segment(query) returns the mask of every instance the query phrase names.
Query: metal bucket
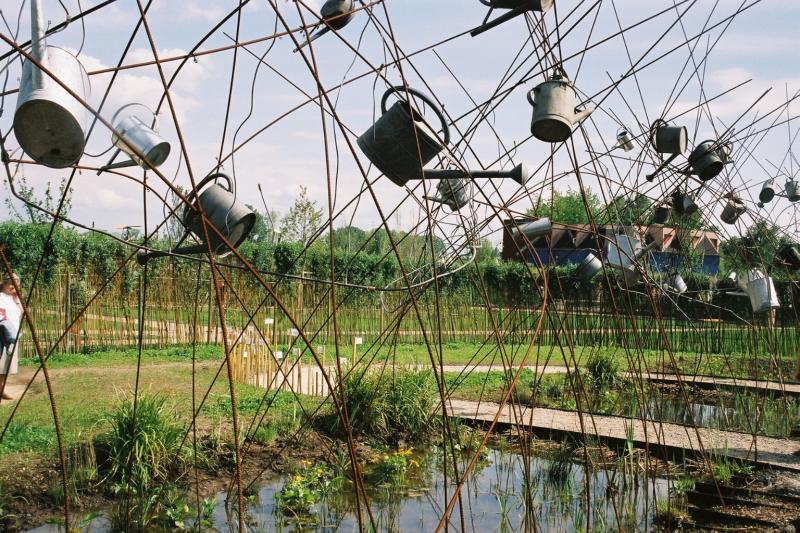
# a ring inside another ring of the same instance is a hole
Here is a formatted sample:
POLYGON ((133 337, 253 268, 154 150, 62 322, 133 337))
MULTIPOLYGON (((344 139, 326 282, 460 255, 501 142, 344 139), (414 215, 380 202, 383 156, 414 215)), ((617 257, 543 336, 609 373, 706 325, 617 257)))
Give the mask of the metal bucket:
POLYGON ((573 125, 580 122, 590 115, 593 109, 588 109, 581 111, 575 110, 576 98, 576 92, 574 87, 568 79, 556 76, 536 86, 527 94, 527 98, 533 109, 531 132, 535 138, 547 142, 559 142, 566 141, 571 136, 573 125))
POLYGON ((761 190, 759 194, 759 201, 762 205, 768 203, 774 199, 776 193, 775 186, 775 178, 766 181, 763 185, 761 190))
POLYGON ((785 192, 786 196, 791 202, 795 202, 800 200, 800 188, 795 180, 790 179, 785 182, 785 192))
MULTIPOLYGON (((75 164, 82 156, 85 145, 85 107, 54 80, 34 66, 30 61, 24 61, 13 125, 15 135, 22 149, 36 162, 52 168, 64 168, 75 164)), ((90 97, 91 87, 87 73, 78 59, 64 49, 48 45, 43 51, 41 63, 85 102, 90 97)))
POLYGON ((685 126, 670 126, 664 121, 658 118, 651 127, 651 143, 658 153, 671 154, 675 155, 684 153, 686 151, 688 139, 688 134, 685 126))
POLYGON ((602 261, 593 253, 589 252, 584 259, 578 266, 575 273, 581 278, 585 280, 590 280, 602 270, 602 261))
POLYGON ((136 115, 120 113, 132 106, 142 104, 128 104, 117 111, 111 121, 116 131, 112 133, 112 143, 120 150, 128 155, 135 164, 144 168, 157 167, 164 163, 170 154, 170 143, 164 140, 158 133, 158 124, 154 117, 152 128, 136 115), (145 156, 143 160, 136 151, 145 156), (129 145, 136 149, 132 150, 129 145))
MULTIPOLYGON (((196 188, 200 190, 211 181, 221 177, 229 183, 227 189, 216 183, 209 186, 199 194, 197 200, 193 200, 195 193, 190 194, 189 201, 193 203, 199 201, 208 220, 227 240, 234 247, 238 247, 251 231, 256 221, 256 216, 254 212, 235 197, 230 179, 225 174, 214 174, 205 178, 196 188)), ((188 206, 184 208, 183 219, 184 225, 202 242, 206 242, 200 215, 188 206)), ((207 228, 211 248, 214 253, 221 256, 227 255, 230 251, 227 246, 211 228, 207 228)))
POLYGON ((673 208, 669 205, 660 205, 654 209, 652 217, 652 224, 665 224, 669 219, 672 213, 673 208))
MULTIPOLYGON (((384 94, 381 101, 382 116, 363 134, 357 140, 358 145, 369 160, 396 185, 403 186, 411 179, 421 179, 423 175, 423 166, 435 157, 443 148, 434 132, 422 121, 422 115, 413 109, 413 114, 409 114, 409 102, 403 99, 396 102, 387 110, 386 105, 388 97, 396 92, 402 96, 406 93, 403 86, 395 86, 388 89, 384 94)), ((434 102, 414 89, 408 88, 408 93, 429 105, 442 123, 444 144, 449 144, 449 132, 445 118, 434 102)))
POLYGON ((627 129, 621 128, 617 133, 616 140, 617 138, 617 145, 622 148, 626 153, 634 149, 633 139, 630 133, 627 129))
POLYGON ((778 299, 777 294, 772 278, 764 275, 758 270, 753 270, 748 273, 748 279, 746 289, 747 294, 748 294, 753 312, 758 313, 769 311, 771 309, 780 307, 780 303, 778 299))
POLYGON ((739 217, 746 212, 746 207, 743 201, 739 198, 734 196, 730 196, 721 214, 720 219, 727 224, 735 224, 739 217))
POLYGON ((728 159, 728 154, 726 150, 723 146, 718 145, 716 141, 708 140, 703 142, 693 150, 688 159, 692 169, 692 173, 697 174, 701 181, 706 181, 715 177, 723 170, 724 166, 728 159))

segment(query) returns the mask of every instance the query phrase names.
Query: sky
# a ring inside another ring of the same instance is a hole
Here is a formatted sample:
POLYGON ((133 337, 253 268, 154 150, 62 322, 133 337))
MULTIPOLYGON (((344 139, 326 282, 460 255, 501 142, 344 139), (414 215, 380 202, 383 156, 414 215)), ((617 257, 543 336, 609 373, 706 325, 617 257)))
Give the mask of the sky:
MULTIPOLYGON (((482 21, 488 10, 477 0, 387 0, 372 7, 373 21, 361 10, 338 35, 328 34, 312 43, 319 82, 326 89, 361 76, 329 94, 343 128, 328 116, 323 121, 319 105, 302 105, 319 89, 308 63, 312 55, 293 53, 294 41, 287 35, 238 48, 196 57, 181 68, 158 115, 161 135, 172 144, 171 155, 159 171, 173 184, 186 188, 214 170, 220 151, 225 159, 221 170, 234 177, 238 199, 285 214, 303 186, 328 216, 329 195, 337 214, 334 226, 377 227, 384 218, 393 230, 427 222, 421 185, 411 181, 412 194, 383 177, 374 182, 373 193, 362 192, 364 177, 349 146, 365 170, 370 164, 354 142, 380 115, 379 101, 388 84, 406 83, 438 99, 451 123, 453 157, 465 168, 509 168, 521 162, 537 170, 524 189, 514 182, 478 182, 485 193, 457 214, 443 208, 432 214, 438 234, 451 237, 477 226, 480 236, 499 241, 499 210, 521 214, 556 189, 578 188, 573 164, 562 146, 547 166, 555 146, 530 138, 531 107, 525 94, 547 76, 536 59, 546 49, 539 34, 531 38, 528 23, 538 23, 542 15, 517 18, 474 38, 462 34, 482 21), (503 96, 463 143, 463 134, 476 119, 475 105, 490 100, 502 82, 503 96), (393 55, 425 50, 387 68, 393 55), (385 46, 391 31, 397 48, 385 46), (181 151, 178 135, 183 136, 186 154, 181 151)), ((559 40, 564 69, 575 84, 582 106, 597 107, 580 134, 573 134, 575 160, 583 167, 582 182, 604 197, 638 190, 660 199, 674 186, 667 180, 648 183, 642 177, 654 167, 649 153, 643 164, 629 160, 641 153, 614 151, 591 164, 591 151, 607 153, 621 124, 643 139, 651 121, 663 116, 689 128, 690 146, 715 137, 736 121, 733 150, 738 160, 700 194, 710 220, 722 210, 722 195, 733 190, 745 199, 753 213, 725 232, 735 236, 760 216, 779 221, 786 232, 797 234, 794 206, 782 199, 759 211, 753 202, 765 178, 797 173, 798 163, 789 156, 797 120, 772 129, 764 136, 748 136, 745 126, 782 105, 781 112, 762 119, 755 129, 797 114, 800 104, 784 106, 788 96, 800 91, 800 64, 797 60, 800 3, 777 0, 558 0, 543 19, 552 43, 559 40), (697 38, 697 34, 727 18, 744 4, 750 8, 697 38), (634 63, 638 73, 611 87, 634 63), (653 15, 651 19, 619 35, 619 31, 653 15), (713 97, 701 114, 693 108, 713 97), (748 83, 724 96, 719 95, 744 81, 748 83)), ((119 0, 48 38, 48 44, 76 51, 91 80, 90 104, 97 109, 112 75, 97 72, 117 64, 140 16, 136 0, 119 0)), ((143 200, 141 184, 121 176, 82 170, 74 180, 70 219, 114 232, 123 226, 156 224, 163 218, 164 205, 154 194, 143 200)), ((239 2, 155 0, 146 17, 159 58, 183 56, 239 2)), ((121 70, 100 113, 108 121, 122 105, 138 102, 155 110, 164 92, 157 67, 150 65, 121 70)), ((268 0, 252 0, 241 10, 239 42, 258 39, 286 29, 268 0)), ((28 5, 15 0, 0 0, 5 23, 2 33, 21 43, 30 37, 28 5)), ((106 162, 111 144, 110 131, 100 123, 91 133, 80 165, 99 166, 106 162)), ((17 169, 38 190, 67 176, 68 171, 26 164, 17 169)), ((0 125, 13 158, 22 157, 11 129, 17 94, 4 95, 0 125)), ((138 30, 122 65, 148 63, 155 57, 145 30, 138 30)), ((202 51, 231 46, 238 28, 235 15, 198 48, 202 51)), ((277 0, 277 7, 289 28, 297 29, 300 19, 295 1, 277 0)), ((65 19, 64 11, 57 1, 43 0, 45 18, 52 26, 65 19)), ((20 62, 17 58, 4 68, 6 92, 19 86, 20 62)), ((164 196, 169 187, 150 171, 146 179, 164 196)), ((305 0, 301 9, 307 22, 321 2, 305 0)), ((163 74, 170 79, 180 61, 164 62, 163 74)), ((69 13, 79 12, 77 0, 62 0, 69 13)), ((135 167, 124 172, 141 181, 144 171, 135 167)), ((426 183, 427 195, 433 195, 436 183, 426 183)), ((373 167, 367 176, 374 181, 379 175, 373 167)), ((4 204, 0 218, 11 216, 4 204)), ((81 1, 83 9, 99 2, 81 1)))

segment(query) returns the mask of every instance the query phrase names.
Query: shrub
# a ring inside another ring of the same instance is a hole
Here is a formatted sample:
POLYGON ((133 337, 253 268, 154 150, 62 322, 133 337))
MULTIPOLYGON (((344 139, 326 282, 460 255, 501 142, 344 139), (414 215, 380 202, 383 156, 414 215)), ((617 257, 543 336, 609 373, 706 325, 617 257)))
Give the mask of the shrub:
POLYGON ((612 355, 600 352, 592 355, 588 360, 586 366, 589 384, 594 388, 600 390, 610 388, 617 384, 620 379, 619 364, 612 355))

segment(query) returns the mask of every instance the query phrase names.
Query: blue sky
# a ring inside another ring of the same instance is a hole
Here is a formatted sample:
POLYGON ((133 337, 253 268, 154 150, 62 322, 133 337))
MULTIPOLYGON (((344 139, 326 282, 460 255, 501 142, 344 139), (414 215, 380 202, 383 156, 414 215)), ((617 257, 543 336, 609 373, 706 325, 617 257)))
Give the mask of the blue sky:
MULTIPOLYGON (((615 37, 563 65, 584 98, 595 95, 603 100, 585 129, 594 151, 605 151, 603 143, 612 144, 618 125, 613 115, 638 134, 660 115, 690 54, 685 45, 624 81, 609 96, 610 79, 618 79, 630 66, 625 45, 633 61, 648 63, 701 31, 709 16, 712 25, 730 15, 743 3, 739 0, 685 2, 620 37, 615 37), (655 42, 690 4, 690 10, 654 49, 655 42)), ((722 35, 722 26, 696 41, 694 60, 699 62, 709 45, 715 46, 701 70, 706 98, 752 78, 751 83, 711 103, 701 117, 695 111, 680 118, 695 142, 714 137, 749 107, 769 86, 773 90, 740 123, 747 123, 786 101, 786 95, 800 90, 799 44, 800 2, 764 0, 738 16, 722 35)), ((505 87, 518 82, 535 61, 514 61, 520 48, 523 57, 541 50, 541 40, 531 38, 525 20, 520 17, 476 38, 462 36, 400 63, 409 85, 436 95, 450 117, 460 117, 491 96, 509 65, 521 66, 505 87)), ((261 133, 224 163, 224 171, 235 175, 239 196, 261 208, 257 185, 261 184, 269 208, 285 213, 302 185, 327 210, 328 183, 319 106, 306 105, 261 133)), ((220 149, 233 56, 230 51, 198 57, 181 71, 171 94, 196 180, 212 169, 220 149)), ((469 29, 481 22, 487 10, 476 0, 389 0, 373 9, 374 16, 385 25, 388 17, 399 48, 406 54, 469 29)), ((263 65, 256 74, 256 59, 240 48, 234 77, 234 90, 223 154, 231 152, 235 130, 240 126, 238 143, 308 98, 263 65)), ((562 33, 581 16, 588 13, 561 41, 562 58, 569 56, 646 17, 675 6, 673 0, 603 0, 599 2, 556 0, 556 7, 543 17, 550 31, 558 14, 562 33)), ((72 218, 104 228, 143 224, 141 187, 122 177, 84 171, 75 179, 72 218)), ((379 32, 362 11, 339 34, 363 54, 360 59, 337 37, 329 34, 313 43, 321 84, 330 87, 385 63, 395 50, 387 50, 379 32)), ((156 0, 147 18, 161 58, 184 54, 238 2, 156 0)), ((529 80, 513 90, 473 134, 469 153, 457 156, 466 167, 487 166, 509 147, 529 137, 531 109, 524 94, 545 77, 537 67, 529 80)), ((770 163, 795 172, 798 165, 786 159, 790 135, 799 125, 793 122, 769 133, 760 143, 746 146, 753 152, 716 179, 702 198, 712 219, 722 210, 718 195, 733 189, 749 200, 769 173, 779 173, 770 163)), ((135 0, 122 0, 85 19, 86 35, 80 59, 90 73, 116 64, 139 16, 135 0)), ((390 217, 391 227, 407 227, 424 218, 419 190, 408 199, 407 192, 383 178, 374 187, 378 203, 368 194, 336 220, 337 227, 352 221, 369 228, 380 224, 379 208, 385 215, 401 205, 397 215, 390 217)), ((330 95, 352 141, 371 125, 387 83, 372 73, 330 95)), ((492 203, 521 213, 551 190, 577 186, 563 149, 554 158, 554 168, 536 174, 524 192, 514 183, 505 183, 489 196, 492 203)), ((584 174, 584 182, 605 196, 638 189, 658 198, 669 191, 666 184, 647 185, 642 176, 652 168, 605 156, 598 167, 611 181, 584 174)), ((149 66, 124 71, 115 84, 102 115, 109 120, 118 107, 133 100, 154 107, 163 93, 156 68, 149 66)), ((364 181, 339 130, 332 140, 333 123, 327 121, 331 167, 339 169, 334 189, 337 207, 356 197, 364 181)), ((315 81, 301 55, 292 53, 293 41, 286 36, 275 41, 264 61, 307 93, 316 94, 315 81)), ((272 34, 276 27, 275 13, 267 0, 252 0, 243 12, 240 41, 272 34)), ((178 185, 189 186, 185 161, 180 161, 176 127, 166 106, 160 114, 162 134, 173 143, 173 152, 161 171, 178 185)), ((529 139, 498 164, 508 167, 521 161, 536 169, 551 156, 551 145, 529 139)), ((435 215, 442 231, 465 220, 480 221, 493 217, 492 207, 478 203, 462 210, 461 217, 443 210, 435 215)), ((685 73, 680 80, 689 82, 667 117, 697 105, 701 97, 698 79, 685 73)), ((28 165, 20 169, 35 186, 64 176, 66 172, 28 165)), ((48 44, 78 49, 83 34, 80 23, 50 38, 48 44)), ((124 64, 150 61, 153 56, 144 32, 140 31, 124 64)), ((229 45, 237 27, 234 17, 201 47, 205 50, 229 45)), ((100 153, 110 145, 110 132, 101 126, 90 137, 86 153, 100 153)), ((755 215, 773 217, 794 233, 786 203, 755 215)), ((292 28, 300 21, 294 1, 278 0, 278 7, 292 28)), ((10 130, 16 95, 8 95, 0 122, 3 132, 10 130)), ((57 1, 44 0, 46 19, 56 24, 65 17, 57 1)), ((92 104, 97 105, 110 76, 92 75, 92 104)), ((1 9, 14 30, 19 1, 1 0, 1 9)), ((582 165, 590 160, 587 143, 575 134, 576 157, 582 165)), ((162 212, 154 198, 148 200, 148 223, 159 222, 162 212)), ((18 84, 19 61, 9 66, 9 89, 18 84)), ((274 41, 267 41, 246 48, 260 57, 274 41)), ((30 35, 25 5, 18 41, 30 35)), ((381 71, 392 84, 401 81, 397 67, 381 71)), ((452 126, 455 134, 475 118, 473 112, 452 126)), ((480 233, 497 241, 496 220, 480 233)), ((85 157, 82 164, 99 165, 107 158, 85 157)), ((77 2, 64 0, 69 10, 77 12, 77 2)), ((800 109, 800 102, 788 109, 793 117, 800 109)), ((164 66, 169 77, 178 62, 164 66)), ((319 2, 305 1, 310 8, 318 9, 319 2)), ((745 226, 725 229, 733 235, 745 226)), ((132 170, 131 175, 141 179, 142 171, 132 170)), ((17 146, 12 133, 8 147, 17 146)), ((365 168, 366 157, 356 151, 365 168)))

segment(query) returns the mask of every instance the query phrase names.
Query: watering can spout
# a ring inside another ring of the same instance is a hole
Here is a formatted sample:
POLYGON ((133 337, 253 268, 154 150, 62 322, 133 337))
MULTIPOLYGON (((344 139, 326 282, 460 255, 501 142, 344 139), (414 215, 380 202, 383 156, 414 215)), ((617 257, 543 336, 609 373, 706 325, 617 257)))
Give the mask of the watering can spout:
POLYGON ((576 107, 574 120, 574 124, 579 124, 591 115, 596 108, 587 108, 583 110, 578 110, 576 107))
POLYGON ((207 245, 200 244, 182 247, 177 247, 171 250, 162 251, 158 250, 147 251, 145 250, 140 250, 137 254, 136 260, 139 265, 145 265, 150 259, 172 255, 193 255, 207 253, 208 249, 207 245))
POLYGON ((292 51, 296 54, 301 49, 313 41, 330 31, 330 29, 327 25, 318 31, 311 35, 308 40, 302 43, 292 51))

